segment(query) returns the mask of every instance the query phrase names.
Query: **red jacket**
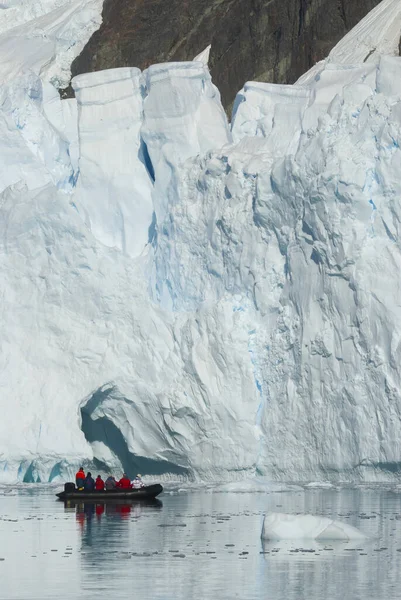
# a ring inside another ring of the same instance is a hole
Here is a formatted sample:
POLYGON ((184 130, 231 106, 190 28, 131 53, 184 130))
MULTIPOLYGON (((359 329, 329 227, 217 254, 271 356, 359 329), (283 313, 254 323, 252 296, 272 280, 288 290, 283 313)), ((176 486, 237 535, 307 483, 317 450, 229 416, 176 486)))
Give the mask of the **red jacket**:
POLYGON ((117 487, 125 489, 132 489, 132 487, 131 483, 129 479, 124 477, 120 479, 121 480, 117 483, 117 487))
POLYGON ((76 480, 80 479, 84 480, 86 476, 85 475, 84 471, 83 470, 79 470, 76 474, 76 480))
POLYGON ((105 486, 104 481, 100 478, 102 477, 97 477, 95 483, 95 490, 103 491, 105 486))

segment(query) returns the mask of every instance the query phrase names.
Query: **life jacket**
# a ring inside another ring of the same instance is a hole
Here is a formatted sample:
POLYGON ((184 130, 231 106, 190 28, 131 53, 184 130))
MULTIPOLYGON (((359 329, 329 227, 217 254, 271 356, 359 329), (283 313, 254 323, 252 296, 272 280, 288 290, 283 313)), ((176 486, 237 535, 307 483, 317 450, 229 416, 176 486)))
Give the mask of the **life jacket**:
POLYGON ((98 490, 103 491, 104 489, 104 481, 99 477, 97 477, 95 483, 95 489, 98 490))
POLYGON ((76 480, 82 479, 83 481, 86 477, 84 472, 81 468, 76 474, 76 480))
POLYGON ((129 479, 127 478, 122 478, 118 483, 118 487, 124 489, 132 489, 131 483, 129 479))

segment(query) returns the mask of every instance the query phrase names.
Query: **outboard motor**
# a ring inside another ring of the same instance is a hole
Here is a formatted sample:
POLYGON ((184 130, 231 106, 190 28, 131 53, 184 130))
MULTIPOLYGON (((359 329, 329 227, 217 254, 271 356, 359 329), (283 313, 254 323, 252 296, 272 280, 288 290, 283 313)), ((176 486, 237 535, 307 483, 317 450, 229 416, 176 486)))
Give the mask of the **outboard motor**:
POLYGON ((75 484, 71 482, 66 482, 64 486, 64 492, 67 493, 75 492, 76 491, 75 484))

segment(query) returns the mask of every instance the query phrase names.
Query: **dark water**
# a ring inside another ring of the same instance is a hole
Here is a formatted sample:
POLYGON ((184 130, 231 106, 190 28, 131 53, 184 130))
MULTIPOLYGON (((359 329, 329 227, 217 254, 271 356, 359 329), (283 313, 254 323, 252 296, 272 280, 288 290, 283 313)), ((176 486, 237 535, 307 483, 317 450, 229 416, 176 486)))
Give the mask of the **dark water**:
POLYGON ((55 501, 52 488, 14 490, 3 487, 0 491, 0 596, 1 600, 92 599, 99 595, 121 599, 139 597, 149 600, 230 599, 312 600, 397 599, 401 598, 401 495, 390 490, 373 489, 313 490, 269 494, 257 493, 222 493, 198 492, 162 495, 160 503, 136 505, 104 505, 80 504, 67 507, 55 501), (365 542, 321 544, 315 542, 263 543, 260 538, 263 514, 269 510, 280 512, 306 512, 334 517, 358 527, 373 538, 365 542))

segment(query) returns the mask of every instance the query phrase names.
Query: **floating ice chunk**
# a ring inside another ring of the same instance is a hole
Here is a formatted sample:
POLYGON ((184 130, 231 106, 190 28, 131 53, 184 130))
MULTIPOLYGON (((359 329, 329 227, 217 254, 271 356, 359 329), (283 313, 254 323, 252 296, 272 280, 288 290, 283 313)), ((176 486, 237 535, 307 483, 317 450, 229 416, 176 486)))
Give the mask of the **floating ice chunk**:
POLYGON ((322 481, 322 482, 317 481, 315 482, 311 482, 305 485, 306 488, 312 489, 316 488, 317 489, 331 489, 335 486, 331 483, 326 481, 327 482, 322 481))
POLYGON ((222 484, 212 487, 211 491, 216 492, 239 493, 268 493, 292 491, 300 490, 301 488, 295 485, 284 484, 273 482, 263 478, 254 478, 222 484))
POLYGON ((282 513, 270 513, 265 516, 262 531, 262 539, 268 540, 295 539, 341 540, 365 539, 367 536, 354 527, 329 518, 310 515, 293 515, 282 513))

